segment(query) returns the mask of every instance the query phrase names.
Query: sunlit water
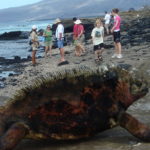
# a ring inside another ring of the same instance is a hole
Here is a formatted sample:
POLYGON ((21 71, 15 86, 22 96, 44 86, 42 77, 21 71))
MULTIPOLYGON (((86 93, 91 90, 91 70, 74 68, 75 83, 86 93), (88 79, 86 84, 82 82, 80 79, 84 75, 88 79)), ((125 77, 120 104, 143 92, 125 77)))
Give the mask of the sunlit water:
MULTIPOLYGON (((29 44, 29 39, 22 39, 18 40, 1 40, 0 43, 0 57, 4 57, 6 59, 14 59, 15 56, 19 56, 21 58, 26 58, 30 56, 31 56, 31 48, 29 44)), ((0 34, 2 34, 6 32, 17 31, 31 31, 32 25, 36 25, 38 29, 44 29, 46 28, 48 24, 52 25, 54 21, 55 20, 46 20, 42 21, 38 21, 22 22, 17 22, 5 23, 0 23, 0 34)), ((8 74, 14 74, 16 73, 10 70, 6 70, 5 68, 6 67, 1 65, 0 68, 0 78, 7 77, 10 75, 8 74)), ((43 55, 41 50, 40 49, 37 53, 37 56, 41 56, 43 55)))
POLYGON ((32 27, 32 25, 36 25, 38 28, 39 29, 45 29, 48 24, 52 25, 54 22, 54 20, 44 20, 42 21, 38 21, 22 22, 16 22, 4 23, 0 23, 0 34, 4 33, 4 32, 19 31, 30 31, 32 27))

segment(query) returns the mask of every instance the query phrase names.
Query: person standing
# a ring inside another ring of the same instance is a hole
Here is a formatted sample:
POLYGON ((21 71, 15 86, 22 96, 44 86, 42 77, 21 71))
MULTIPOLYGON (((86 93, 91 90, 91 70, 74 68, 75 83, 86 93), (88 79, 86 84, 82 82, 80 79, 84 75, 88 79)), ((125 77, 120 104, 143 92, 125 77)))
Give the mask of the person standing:
POLYGON ((105 21, 105 27, 107 35, 109 35, 109 28, 111 16, 109 13, 108 14, 106 10, 104 19, 105 21))
POLYGON ((94 47, 95 59, 96 62, 104 60, 102 58, 102 53, 104 49, 104 28, 100 19, 97 19, 95 23, 95 28, 93 29, 91 34, 94 47))
POLYGON ((65 61, 64 54, 64 28, 63 24, 62 24, 60 19, 59 18, 55 20, 55 22, 57 25, 56 31, 55 35, 57 40, 57 45, 60 51, 60 54, 61 58, 60 63, 65 61))
POLYGON ((84 26, 80 23, 82 23, 81 20, 77 19, 74 23, 75 23, 73 30, 73 36, 75 47, 75 55, 77 56, 81 56, 81 54, 85 52, 84 44, 83 44, 85 36, 84 38, 84 26))
POLYGON ((49 24, 43 34, 43 35, 45 38, 45 57, 47 57, 47 54, 49 51, 50 55, 51 58, 52 54, 52 33, 50 25, 49 24))
POLYGON ((116 8, 112 10, 112 14, 114 17, 114 24, 111 30, 111 33, 113 33, 114 43, 115 48, 115 52, 113 56, 111 57, 114 58, 122 58, 122 48, 120 40, 120 31, 121 17, 118 15, 119 9, 116 8))
POLYGON ((36 64, 36 53, 38 49, 39 43, 38 38, 37 29, 36 25, 33 25, 32 28, 32 30, 30 34, 30 38, 32 43, 31 45, 32 49, 32 63, 34 67, 36 64))

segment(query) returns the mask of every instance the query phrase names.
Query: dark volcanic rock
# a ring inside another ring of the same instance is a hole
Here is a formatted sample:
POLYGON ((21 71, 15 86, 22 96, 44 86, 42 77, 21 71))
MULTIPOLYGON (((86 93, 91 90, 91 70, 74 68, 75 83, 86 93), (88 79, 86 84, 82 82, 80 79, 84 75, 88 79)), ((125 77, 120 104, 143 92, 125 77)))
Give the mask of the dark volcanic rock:
POLYGON ((2 57, 0 57, 0 65, 8 65, 16 63, 20 63, 25 62, 31 60, 31 58, 30 57, 21 59, 19 56, 15 56, 14 59, 6 59, 2 57))
POLYGON ((0 57, 0 62, 6 61, 5 60, 5 58, 4 57, 0 57))
POLYGON ((0 40, 10 40, 23 39, 28 39, 29 35, 29 32, 21 31, 14 31, 10 32, 6 32, 0 35, 0 40))
MULTIPOLYGON (((85 40, 87 40, 91 38, 91 32, 94 27, 95 18, 90 18, 92 19, 85 18, 87 19, 81 19, 83 25, 85 30, 85 40)), ((73 28, 74 24, 72 20, 64 20, 63 22, 65 29, 65 33, 72 33, 73 32, 73 28)))
POLYGON ((14 56, 14 60, 17 62, 20 62, 21 61, 21 57, 17 56, 14 56))
MULTIPOLYGON (((149 16, 150 9, 146 9, 144 10, 130 14, 130 15, 131 19, 125 19, 122 23, 122 31, 128 32, 127 33, 127 34, 125 38, 126 39, 128 39, 127 43, 131 43, 131 45, 139 45, 141 43, 145 42, 149 42, 150 40, 150 14, 149 16), (132 18, 133 16, 133 20, 132 18)), ((128 15, 129 15, 129 14, 125 14, 128 15)))

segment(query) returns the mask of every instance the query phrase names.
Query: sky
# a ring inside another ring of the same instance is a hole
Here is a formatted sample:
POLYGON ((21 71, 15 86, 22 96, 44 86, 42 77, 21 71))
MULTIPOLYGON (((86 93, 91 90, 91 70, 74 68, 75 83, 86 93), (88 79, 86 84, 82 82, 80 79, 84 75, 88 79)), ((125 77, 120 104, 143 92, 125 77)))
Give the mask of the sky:
POLYGON ((40 1, 42 0, 2 0, 0 5, 0 9, 8 8, 13 7, 17 7, 21 6, 35 3, 40 1))

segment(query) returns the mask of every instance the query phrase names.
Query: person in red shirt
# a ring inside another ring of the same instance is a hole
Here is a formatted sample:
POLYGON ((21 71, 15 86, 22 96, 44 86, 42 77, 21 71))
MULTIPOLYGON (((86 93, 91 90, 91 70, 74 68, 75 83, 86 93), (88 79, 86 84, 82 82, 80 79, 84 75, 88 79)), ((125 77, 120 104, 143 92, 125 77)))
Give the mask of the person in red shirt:
POLYGON ((73 36, 75 47, 75 55, 77 56, 81 56, 81 54, 85 52, 84 43, 83 45, 84 39, 84 26, 80 23, 83 23, 78 19, 74 22, 75 24, 73 30, 73 36))

